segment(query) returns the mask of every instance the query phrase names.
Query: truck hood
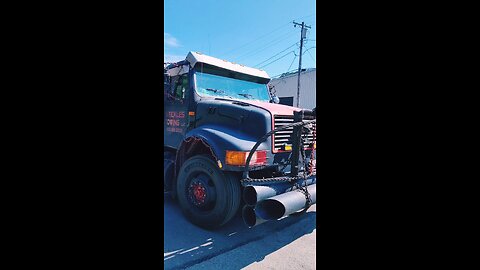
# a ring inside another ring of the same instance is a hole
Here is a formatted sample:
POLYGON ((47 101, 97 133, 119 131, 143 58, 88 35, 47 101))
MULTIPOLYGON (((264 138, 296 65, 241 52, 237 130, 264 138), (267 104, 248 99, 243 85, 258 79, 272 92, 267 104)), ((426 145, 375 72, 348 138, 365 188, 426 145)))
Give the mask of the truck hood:
POLYGON ((285 105, 272 103, 256 101, 242 100, 241 102, 249 104, 258 107, 262 108, 270 112, 272 116, 275 115, 293 115, 294 110, 295 111, 301 111, 301 109, 299 108, 289 106, 285 105))

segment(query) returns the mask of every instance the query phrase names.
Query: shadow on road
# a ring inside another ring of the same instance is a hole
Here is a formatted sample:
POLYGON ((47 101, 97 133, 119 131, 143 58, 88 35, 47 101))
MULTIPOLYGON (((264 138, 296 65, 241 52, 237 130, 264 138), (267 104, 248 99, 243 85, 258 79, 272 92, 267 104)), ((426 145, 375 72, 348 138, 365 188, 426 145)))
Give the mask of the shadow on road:
POLYGON ((269 239, 268 244, 260 245, 247 254, 241 254, 232 261, 228 263, 229 269, 239 269, 257 261, 261 261, 267 255, 287 245, 302 236, 310 233, 316 228, 316 211, 310 211, 300 216, 292 216, 277 221, 267 222, 251 229, 247 228, 242 221, 240 211, 234 219, 227 225, 215 231, 208 231, 198 227, 188 222, 182 214, 178 203, 167 197, 164 202, 164 269, 184 269, 244 245, 264 238, 269 239))

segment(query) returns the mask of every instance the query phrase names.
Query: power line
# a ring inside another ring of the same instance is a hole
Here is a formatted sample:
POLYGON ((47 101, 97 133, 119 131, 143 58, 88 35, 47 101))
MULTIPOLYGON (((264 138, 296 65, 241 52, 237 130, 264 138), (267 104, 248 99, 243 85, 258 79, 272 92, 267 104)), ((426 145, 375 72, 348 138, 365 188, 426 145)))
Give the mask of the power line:
POLYGON ((315 63, 316 63, 316 61, 310 53, 310 52, 307 51, 310 56, 315 63))
POLYGON ((295 51, 291 51, 286 54, 278 58, 271 62, 260 67, 259 67, 260 69, 265 67, 285 57, 294 52, 295 51))
POLYGON ((288 69, 286 70, 290 70, 290 69, 295 60, 297 56, 295 54, 295 56, 290 65, 288 69))
MULTIPOLYGON (((279 30, 283 28, 293 22, 294 21, 290 21, 280 26, 279 27, 267 32, 267 33, 256 38, 240 46, 227 51, 222 54, 227 55, 231 53, 232 52, 251 44, 266 37, 279 30)), ((308 18, 313 16, 317 14, 315 13, 314 13, 301 17, 293 19, 296 20, 300 20, 298 19, 308 18)))
POLYGON ((268 32, 268 33, 246 43, 239 47, 237 47, 226 52, 223 54, 227 55, 237 50, 253 43, 264 38, 281 29, 290 24, 292 22, 289 22, 273 30, 268 32))
POLYGON ((316 48, 316 46, 314 46, 309 48, 302 54, 302 55, 309 51, 311 49, 316 48))
POLYGON ((265 49, 265 44, 268 48, 269 45, 273 44, 280 39, 282 39, 290 35, 291 31, 291 30, 286 33, 284 33, 280 36, 276 37, 275 39, 271 39, 266 43, 262 44, 258 47, 253 49, 254 50, 250 49, 249 50, 236 56, 235 58, 238 59, 237 61, 243 58, 245 58, 251 56, 252 53, 255 53, 262 50, 263 49, 265 49))
POLYGON ((253 67, 259 66, 260 65, 266 62, 271 59, 287 50, 292 47, 298 44, 296 43, 293 44, 287 48, 278 53, 271 57, 263 61, 258 64, 257 64, 254 66, 253 67))
POLYGON ((294 52, 295 51, 291 51, 286 54, 272 61, 271 62, 260 67, 258 68, 261 69, 281 59, 285 57, 294 52))
MULTIPOLYGON (((226 55, 230 54, 230 53, 253 43, 264 38, 281 29, 293 22, 294 21, 290 21, 286 23, 273 30, 269 31, 268 33, 263 35, 240 46, 230 50, 224 53, 226 55)), ((317 14, 315 13, 314 13, 301 17, 293 19, 296 20, 300 20, 298 19, 308 18, 313 16, 317 14)))
POLYGON ((236 61, 238 62, 241 60, 246 59, 259 53, 260 52, 264 51, 266 49, 278 44, 281 41, 285 40, 290 37, 291 37, 293 32, 291 31, 289 32, 277 39, 273 40, 266 45, 268 46, 261 47, 261 48, 250 51, 248 53, 238 56, 236 61))

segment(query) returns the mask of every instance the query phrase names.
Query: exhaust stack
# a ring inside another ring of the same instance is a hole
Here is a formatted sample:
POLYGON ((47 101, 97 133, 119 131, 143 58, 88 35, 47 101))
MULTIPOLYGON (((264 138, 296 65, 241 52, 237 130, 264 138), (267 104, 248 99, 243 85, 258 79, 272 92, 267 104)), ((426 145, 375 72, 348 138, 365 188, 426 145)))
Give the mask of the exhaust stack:
MULTIPOLYGON (((245 205, 242 210, 242 217, 245 224, 250 228, 254 227, 269 220, 278 219, 303 209, 306 203, 306 197, 300 190, 296 189, 261 201, 254 206, 250 205, 245 205)), ((306 187, 310 195, 311 204, 316 204, 316 184, 312 184, 306 187)), ((261 186, 263 191, 265 186, 261 186)))
POLYGON ((257 216, 253 207, 248 205, 245 205, 242 210, 242 215, 244 223, 250 228, 254 227, 267 221, 262 219, 257 216))
MULTIPOLYGON (((296 187, 292 187, 292 184, 288 183, 283 183, 279 184, 265 186, 249 186, 245 187, 244 191, 243 198, 246 204, 252 206, 256 205, 257 203, 261 201, 280 194, 296 189, 296 187)), ((316 182, 316 178, 311 178, 298 183, 301 185, 310 185, 316 182)))
MULTIPOLYGON (((256 215, 262 219, 267 220, 278 219, 282 217, 293 213, 302 210, 305 206, 306 202, 306 198, 304 194, 297 189, 289 192, 272 197, 266 200, 261 201, 256 205, 255 210, 256 215)), ((313 184, 306 187, 310 195, 311 201, 312 204, 316 203, 316 184, 313 184)))

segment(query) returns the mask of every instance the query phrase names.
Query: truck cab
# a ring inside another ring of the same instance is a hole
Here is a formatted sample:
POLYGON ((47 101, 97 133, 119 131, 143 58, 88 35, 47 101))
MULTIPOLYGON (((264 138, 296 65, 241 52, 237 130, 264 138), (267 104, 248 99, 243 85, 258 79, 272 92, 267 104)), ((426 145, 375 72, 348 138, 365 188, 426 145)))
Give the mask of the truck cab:
POLYGON ((294 127, 281 130, 282 126, 290 125, 298 120, 295 115, 302 114, 300 121, 316 118, 313 113, 306 117, 303 109, 277 104, 279 99, 271 95, 268 86, 270 78, 266 72, 191 51, 184 60, 167 66, 164 70, 164 190, 169 192, 178 200, 183 212, 191 222, 205 228, 215 228, 226 224, 240 208, 245 178, 266 179, 291 175, 293 170, 296 174, 315 169, 316 126, 311 124, 308 130, 302 130, 301 139, 301 153, 292 150, 295 144, 293 137, 294 127), (292 157, 297 159, 292 167, 292 157))

